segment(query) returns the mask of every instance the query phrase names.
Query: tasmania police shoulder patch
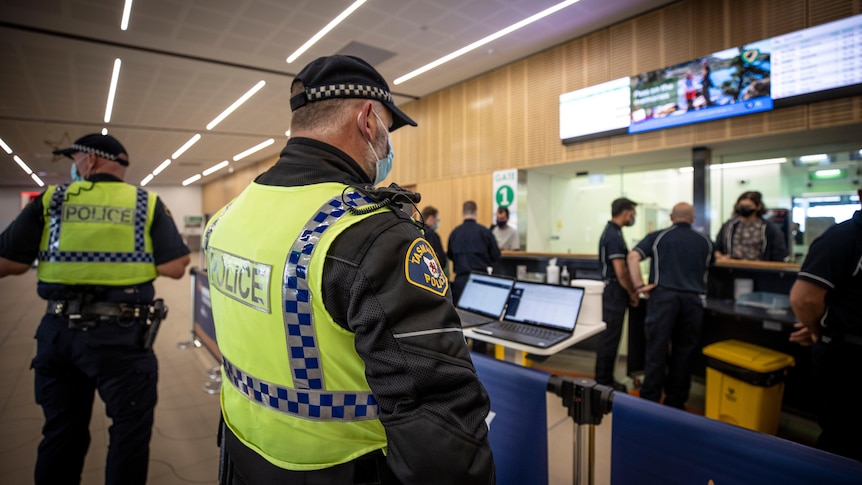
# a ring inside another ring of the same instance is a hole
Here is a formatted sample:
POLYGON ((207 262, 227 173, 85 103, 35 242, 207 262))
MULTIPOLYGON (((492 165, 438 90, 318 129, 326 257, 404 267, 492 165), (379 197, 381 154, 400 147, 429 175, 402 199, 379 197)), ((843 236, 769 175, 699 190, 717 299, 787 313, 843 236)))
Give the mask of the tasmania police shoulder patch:
POLYGON ((427 290, 438 295, 445 296, 449 286, 448 278, 446 277, 430 244, 424 238, 417 238, 411 245, 406 255, 405 264, 405 273, 407 281, 416 286, 427 290))

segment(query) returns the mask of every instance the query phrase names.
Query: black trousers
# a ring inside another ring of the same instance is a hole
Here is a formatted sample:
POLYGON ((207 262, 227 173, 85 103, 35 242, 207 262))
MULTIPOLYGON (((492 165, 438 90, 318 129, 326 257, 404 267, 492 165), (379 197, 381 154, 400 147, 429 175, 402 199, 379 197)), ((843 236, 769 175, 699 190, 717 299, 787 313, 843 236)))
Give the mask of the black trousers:
POLYGON ((347 463, 320 470, 308 471, 293 471, 280 468, 272 464, 241 442, 231 430, 222 421, 221 426, 221 450, 219 480, 219 485, 279 485, 283 484, 298 485, 400 485, 401 483, 391 472, 381 451, 374 452, 347 463))
POLYGON ((862 343, 850 343, 839 337, 834 339, 822 338, 812 348, 812 360, 815 373, 816 401, 818 419, 821 429, 821 433, 816 444, 817 448, 857 460, 862 461, 862 444, 859 439, 862 434, 862 416, 860 412, 858 400, 852 398, 857 374, 862 368, 862 343))
POLYGON ((56 485, 79 484, 84 461, 90 441, 89 426, 96 390, 105 403, 107 414, 112 420, 105 476, 105 485, 141 485, 146 484, 150 441, 157 394, 157 360, 152 350, 145 350, 140 346, 143 330, 141 325, 121 326, 115 321, 108 321, 86 331, 68 328, 68 320, 63 316, 45 315, 37 331, 37 352, 32 364, 35 375, 35 397, 44 414, 43 438, 39 445, 35 473, 35 483, 56 485))
POLYGON ((598 344, 595 368, 595 379, 598 384, 609 386, 614 385, 614 371, 616 363, 619 344, 622 332, 625 313, 628 306, 628 295, 624 288, 615 280, 611 280, 606 284, 602 297, 602 316, 607 328, 597 336, 598 344))
POLYGON ((640 390, 640 396, 659 403, 664 390, 665 397, 664 404, 677 408, 682 409, 688 398, 691 385, 690 370, 692 355, 696 351, 700 338, 704 312, 703 303, 699 295, 695 293, 674 291, 658 287, 651 291, 647 305, 647 315, 644 323, 646 344, 644 381, 640 390))

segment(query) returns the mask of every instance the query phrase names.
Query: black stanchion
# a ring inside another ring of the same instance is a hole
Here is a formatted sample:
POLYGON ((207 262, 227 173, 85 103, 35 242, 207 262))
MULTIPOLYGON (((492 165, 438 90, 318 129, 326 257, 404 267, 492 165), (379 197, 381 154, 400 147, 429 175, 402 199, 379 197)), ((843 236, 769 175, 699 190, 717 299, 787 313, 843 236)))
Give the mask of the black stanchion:
POLYGON ((601 424, 602 417, 611 411, 614 391, 611 387, 597 384, 594 380, 585 378, 572 378, 564 376, 553 375, 549 378, 547 389, 562 398, 563 405, 567 408, 568 414, 577 425, 574 441, 574 459, 573 480, 576 485, 592 485, 594 481, 594 465, 595 425, 601 424))

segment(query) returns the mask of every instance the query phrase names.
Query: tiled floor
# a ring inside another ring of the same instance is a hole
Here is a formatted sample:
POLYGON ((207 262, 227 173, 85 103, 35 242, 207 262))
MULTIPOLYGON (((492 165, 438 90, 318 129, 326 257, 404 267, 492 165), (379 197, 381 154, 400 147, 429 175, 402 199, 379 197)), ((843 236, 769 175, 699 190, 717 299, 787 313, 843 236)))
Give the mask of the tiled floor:
MULTIPOLYGON (((156 285, 158 295, 164 299, 171 310, 155 344, 160 366, 159 397, 151 449, 149 483, 161 485, 213 484, 217 482, 218 452, 216 437, 219 414, 218 395, 204 392, 204 384, 208 382, 207 373, 217 363, 205 349, 193 347, 182 350, 176 345, 190 340, 190 279, 187 274, 182 280, 158 279, 156 285)), ((42 421, 41 409, 34 403, 32 371, 28 368, 36 348, 33 336, 44 309, 44 303, 35 293, 36 278, 34 270, 25 275, 0 279, 0 483, 17 484, 31 483, 42 421)), ((558 397, 548 394, 548 409, 550 452, 550 485, 572 484, 574 425, 558 397)), ((100 400, 96 398, 91 425, 92 440, 82 478, 82 485, 102 485, 107 443, 107 429, 110 424, 100 400)), ((610 446, 612 423, 612 413, 595 430, 595 485, 610 484, 610 446)), ((584 376, 592 375, 594 357, 591 352, 568 350, 555 355, 542 364, 544 368, 584 376)), ((804 443, 816 434, 816 427, 810 421, 783 414, 778 435, 804 443)), ((703 386, 695 382, 688 405, 692 412, 703 414, 703 386)), ((193 255, 193 265, 197 263, 197 255, 193 255)))
MULTIPOLYGON (((177 343, 190 340, 190 282, 187 274, 182 280, 158 279, 156 285, 158 295, 164 299, 169 307, 169 316, 163 323, 155 345, 160 367, 159 396, 152 439, 148 483, 162 485, 217 484, 218 454, 216 435, 219 417, 218 395, 205 393, 202 386, 207 382, 206 371, 217 363, 203 348, 178 349, 177 343)), ((44 309, 44 302, 35 294, 36 280, 35 270, 24 275, 0 279, 0 483, 13 484, 32 483, 37 446, 41 437, 42 416, 40 407, 34 402, 33 377, 29 364, 35 352, 34 335, 44 309)), ((81 484, 86 485, 102 485, 107 447, 107 431, 110 424, 101 401, 97 397, 91 421, 91 443, 85 464, 81 484)))

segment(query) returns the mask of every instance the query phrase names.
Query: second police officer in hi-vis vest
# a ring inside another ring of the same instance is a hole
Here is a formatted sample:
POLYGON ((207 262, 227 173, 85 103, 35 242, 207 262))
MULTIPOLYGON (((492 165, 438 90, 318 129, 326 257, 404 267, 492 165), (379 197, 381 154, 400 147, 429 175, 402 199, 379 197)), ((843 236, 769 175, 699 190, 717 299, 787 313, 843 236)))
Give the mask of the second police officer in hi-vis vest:
POLYGON ((210 220, 204 236, 216 334, 224 360, 221 399, 223 419, 221 483, 491 484, 495 481, 494 464, 487 436, 488 397, 474 370, 449 291, 449 283, 421 229, 401 207, 413 208, 419 196, 396 187, 374 188, 388 175, 394 156, 388 133, 414 121, 395 106, 387 84, 376 70, 358 57, 335 55, 314 60, 297 75, 291 89, 292 134, 278 161, 210 220))
POLYGON ((36 401, 41 405, 45 419, 36 461, 35 484, 79 483, 90 439, 89 426, 96 389, 112 421, 104 483, 111 485, 146 484, 149 458, 149 446, 157 397, 157 359, 151 348, 159 323, 167 312, 160 298, 156 300, 153 282, 158 276, 182 278, 190 255, 166 207, 155 194, 123 182, 129 158, 124 147, 112 135, 90 134, 76 140, 70 147, 54 151, 72 159, 72 184, 50 185, 42 195, 29 204, 0 236, 0 276, 25 273, 38 258, 38 294, 47 301, 47 309, 36 333, 37 351, 33 363, 36 401))

